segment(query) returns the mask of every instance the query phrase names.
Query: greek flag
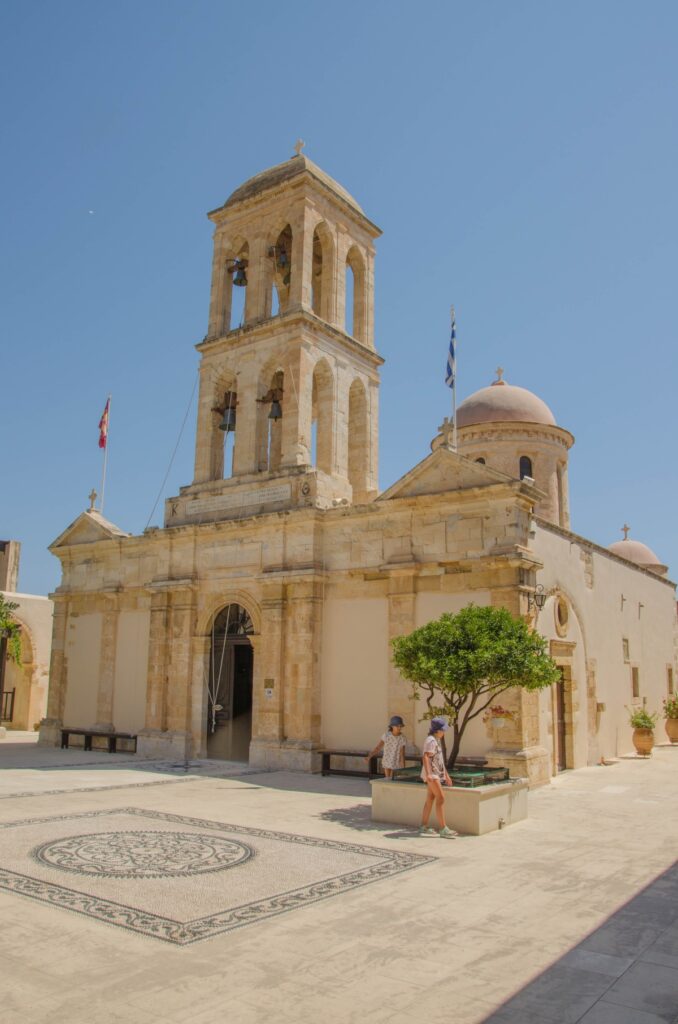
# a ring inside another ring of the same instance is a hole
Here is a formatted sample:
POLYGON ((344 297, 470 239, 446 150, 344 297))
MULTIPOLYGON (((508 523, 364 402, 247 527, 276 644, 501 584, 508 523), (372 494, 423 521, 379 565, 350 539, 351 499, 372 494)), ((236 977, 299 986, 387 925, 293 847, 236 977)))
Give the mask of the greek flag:
POLYGON ((445 384, 449 387, 454 389, 456 373, 456 357, 455 353, 456 333, 456 319, 453 311, 452 313, 451 330, 449 350, 447 360, 445 378, 445 384))

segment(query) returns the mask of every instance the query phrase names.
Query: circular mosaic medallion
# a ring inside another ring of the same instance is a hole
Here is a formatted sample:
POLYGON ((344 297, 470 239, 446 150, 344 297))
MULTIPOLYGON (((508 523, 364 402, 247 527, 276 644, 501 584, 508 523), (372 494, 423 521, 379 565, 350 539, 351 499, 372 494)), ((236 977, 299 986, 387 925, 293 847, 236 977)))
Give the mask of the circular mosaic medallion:
POLYGON ((125 831, 69 837, 46 843, 35 849, 32 854, 40 863, 82 875, 126 879, 185 876, 223 870, 243 863, 253 855, 254 851, 243 843, 222 837, 190 833, 158 831, 125 831))

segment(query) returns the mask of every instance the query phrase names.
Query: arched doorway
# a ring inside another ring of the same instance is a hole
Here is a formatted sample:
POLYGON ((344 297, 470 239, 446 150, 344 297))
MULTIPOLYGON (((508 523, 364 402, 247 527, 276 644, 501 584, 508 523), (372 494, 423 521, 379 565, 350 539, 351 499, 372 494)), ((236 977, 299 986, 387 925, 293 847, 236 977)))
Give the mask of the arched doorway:
POLYGON ((207 757, 239 761, 248 761, 252 729, 252 705, 253 649, 249 639, 255 630, 247 610, 237 604, 229 604, 214 617, 211 633, 208 693, 207 757))

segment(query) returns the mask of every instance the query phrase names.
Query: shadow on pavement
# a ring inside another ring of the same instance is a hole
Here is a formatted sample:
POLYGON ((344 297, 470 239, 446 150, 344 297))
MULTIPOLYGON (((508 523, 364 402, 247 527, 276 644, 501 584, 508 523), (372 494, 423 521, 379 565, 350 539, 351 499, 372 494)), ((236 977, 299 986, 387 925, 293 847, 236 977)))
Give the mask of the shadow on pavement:
POLYGON ((607 921, 484 1020, 483 1024, 678 1024, 678 862, 607 919, 607 921))

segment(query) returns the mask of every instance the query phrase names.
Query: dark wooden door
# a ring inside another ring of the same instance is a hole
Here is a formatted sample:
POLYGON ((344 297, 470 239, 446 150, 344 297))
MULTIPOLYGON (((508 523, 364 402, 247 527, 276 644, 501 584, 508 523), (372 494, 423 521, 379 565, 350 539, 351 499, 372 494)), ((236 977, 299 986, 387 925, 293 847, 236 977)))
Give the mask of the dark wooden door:
POLYGON ((566 757, 566 729, 565 712, 566 708, 565 691, 565 683, 561 670, 561 677, 556 684, 556 718, 555 727, 556 755, 557 767, 560 772, 567 768, 566 757))

